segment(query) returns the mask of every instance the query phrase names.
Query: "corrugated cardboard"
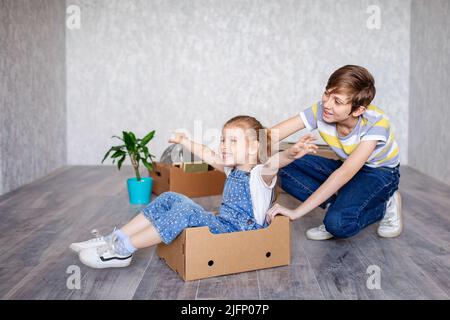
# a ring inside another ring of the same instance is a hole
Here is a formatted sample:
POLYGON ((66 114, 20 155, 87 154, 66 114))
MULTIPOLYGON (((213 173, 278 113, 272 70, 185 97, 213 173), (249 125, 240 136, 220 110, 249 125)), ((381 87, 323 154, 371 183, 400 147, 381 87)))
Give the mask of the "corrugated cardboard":
POLYGON ((268 228, 251 231, 220 234, 212 234, 208 227, 188 228, 169 245, 161 244, 157 246, 157 253, 159 257, 166 261, 169 267, 179 274, 185 281, 189 281, 206 278, 286 265, 290 265, 290 223, 289 218, 282 216, 277 216, 268 228))
POLYGON ((154 170, 149 174, 153 179, 153 192, 157 195, 169 191, 180 193, 190 197, 201 197, 205 196, 218 195, 222 194, 226 177, 225 173, 212 169, 206 172, 193 172, 195 173, 184 172, 182 168, 159 162, 155 163, 154 170))

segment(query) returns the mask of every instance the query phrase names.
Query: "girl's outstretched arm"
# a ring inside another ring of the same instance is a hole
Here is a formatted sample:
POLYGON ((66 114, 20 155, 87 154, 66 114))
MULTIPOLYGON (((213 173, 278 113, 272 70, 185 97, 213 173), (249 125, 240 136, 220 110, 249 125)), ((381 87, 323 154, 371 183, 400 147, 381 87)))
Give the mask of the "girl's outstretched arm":
POLYGON ((265 163, 261 173, 262 177, 267 184, 270 185, 273 179, 278 173, 279 169, 284 167, 296 160, 302 157, 306 154, 311 153, 316 153, 318 148, 313 142, 317 139, 311 134, 309 134, 302 137, 297 143, 286 150, 278 153, 274 155, 265 163))
POLYGON ((221 157, 216 154, 213 150, 206 146, 201 144, 196 143, 188 139, 184 133, 174 133, 174 138, 169 139, 169 143, 181 144, 189 151, 216 169, 223 172, 224 170, 224 165, 221 157))

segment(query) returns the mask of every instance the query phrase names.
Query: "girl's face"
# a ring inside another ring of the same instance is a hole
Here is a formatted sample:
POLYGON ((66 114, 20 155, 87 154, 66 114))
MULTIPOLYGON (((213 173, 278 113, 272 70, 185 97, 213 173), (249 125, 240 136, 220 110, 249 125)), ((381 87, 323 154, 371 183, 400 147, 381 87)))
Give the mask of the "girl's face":
POLYGON ((248 134, 247 129, 229 126, 222 129, 222 134, 220 148, 221 156, 225 166, 233 166, 249 164, 256 164, 258 145, 257 139, 248 134))
POLYGON ((325 91, 322 98, 323 106, 323 118, 325 122, 330 123, 336 123, 341 122, 346 120, 352 116, 356 116, 351 112, 352 108, 352 104, 351 100, 349 96, 344 94, 334 93, 331 94, 327 91, 325 91))

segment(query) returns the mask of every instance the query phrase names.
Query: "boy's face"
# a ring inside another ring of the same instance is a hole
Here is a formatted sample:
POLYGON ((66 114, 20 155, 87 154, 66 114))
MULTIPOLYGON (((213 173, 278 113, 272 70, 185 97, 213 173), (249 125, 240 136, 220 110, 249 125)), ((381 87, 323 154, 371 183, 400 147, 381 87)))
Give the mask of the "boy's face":
POLYGON ((352 112, 352 102, 350 96, 342 93, 330 93, 327 89, 323 95, 322 99, 323 105, 323 118, 325 122, 330 123, 338 123, 346 120, 351 117, 357 117, 365 111, 365 107, 360 107, 357 111, 352 112))

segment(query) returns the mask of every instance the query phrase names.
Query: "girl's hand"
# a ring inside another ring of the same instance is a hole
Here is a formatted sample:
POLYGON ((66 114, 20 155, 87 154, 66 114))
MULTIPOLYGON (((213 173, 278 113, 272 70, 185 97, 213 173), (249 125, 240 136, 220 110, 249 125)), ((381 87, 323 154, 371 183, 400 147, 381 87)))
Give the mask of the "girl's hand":
POLYGON ((182 144, 183 141, 188 138, 187 137, 186 134, 182 133, 176 133, 176 131, 170 139, 169 138, 169 143, 178 144, 182 144))
POLYGON ((309 153, 317 153, 318 146, 313 143, 316 139, 312 134, 308 134, 308 135, 303 136, 297 143, 286 150, 287 157, 292 160, 295 160, 300 158, 309 153))
POLYGON ((295 220, 296 218, 296 213, 294 210, 288 209, 277 203, 271 208, 270 208, 266 214, 266 219, 269 224, 272 222, 276 215, 283 215, 289 217, 290 220, 295 220))

